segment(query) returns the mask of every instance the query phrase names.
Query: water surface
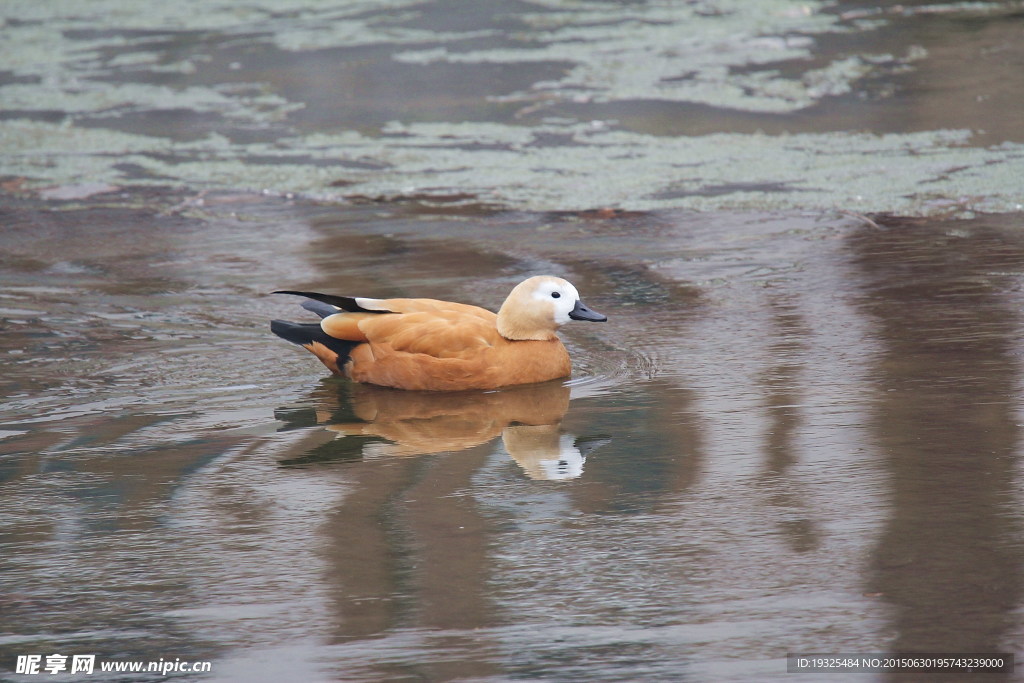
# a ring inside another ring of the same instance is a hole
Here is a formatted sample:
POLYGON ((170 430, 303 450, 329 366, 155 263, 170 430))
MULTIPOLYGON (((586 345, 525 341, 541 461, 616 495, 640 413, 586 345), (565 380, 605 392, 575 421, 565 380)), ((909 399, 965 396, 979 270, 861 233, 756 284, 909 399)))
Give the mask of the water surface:
MULTIPOLYGON (((1022 652, 1021 317, 1024 247, 1021 215, 1021 3, 752 3, 460 2, 316 3, 237 3, 5 3, 0 16, 0 359, 0 677, 12 677, 18 654, 96 654, 98 661, 210 660, 210 674, 171 679, 216 681, 543 680, 783 680, 789 652, 1022 652), (609 322, 564 328, 575 369, 571 381, 445 396, 362 387, 329 376, 311 355, 270 335, 270 318, 309 319, 292 298, 269 295, 275 289, 307 289, 359 296, 430 296, 497 308, 516 282, 541 272, 566 276, 609 322)), ((976 680, 1020 680, 1013 673, 977 675, 976 680)), ((155 680, 156 676, 125 674, 103 680, 155 680)))
POLYGON ((163 212, 104 206, 56 213, 27 204, 5 209, 4 380, 4 652, 95 652, 107 658, 209 658, 219 680, 579 677, 593 680, 782 677, 788 651, 1017 651, 1020 640, 1019 311, 1024 242, 1017 217, 872 226, 853 218, 811 214, 439 215, 409 207, 319 207, 243 195, 215 195, 199 208, 167 196, 135 198, 169 207, 163 212), (605 325, 572 325, 564 335, 577 362, 574 380, 448 398, 362 387, 326 377, 314 357, 267 335, 266 320, 304 312, 266 291, 285 286, 390 296, 423 293, 495 306, 523 273, 563 272, 609 320, 605 325), (104 239, 73 239, 82 223, 104 227, 104 239))
POLYGON ((1019 179, 1024 176, 1024 115, 1019 96, 1024 55, 1024 6, 1021 2, 909 3, 831 3, 818 0, 705 0, 687 3, 454 0, 320 3, 308 0, 224 2, 185 0, 162 7, 100 0, 86 3, 8 2, 1 11, 0 118, 0 175, 25 179, 21 189, 104 184, 244 189, 335 200, 358 198, 426 198, 534 210, 653 209, 842 210, 940 216, 1021 210, 1024 205, 1019 179))

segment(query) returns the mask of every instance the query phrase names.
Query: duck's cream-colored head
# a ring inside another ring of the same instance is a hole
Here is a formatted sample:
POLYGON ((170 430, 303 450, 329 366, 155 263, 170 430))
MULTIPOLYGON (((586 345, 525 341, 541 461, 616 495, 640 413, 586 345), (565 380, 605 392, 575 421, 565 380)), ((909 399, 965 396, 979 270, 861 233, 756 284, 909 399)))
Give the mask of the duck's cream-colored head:
POLYGON ((514 288, 498 312, 497 329, 502 336, 510 340, 546 340, 554 338, 557 327, 571 320, 606 321, 607 317, 592 310, 583 304, 575 287, 566 280, 551 276, 535 276, 524 281, 514 288))

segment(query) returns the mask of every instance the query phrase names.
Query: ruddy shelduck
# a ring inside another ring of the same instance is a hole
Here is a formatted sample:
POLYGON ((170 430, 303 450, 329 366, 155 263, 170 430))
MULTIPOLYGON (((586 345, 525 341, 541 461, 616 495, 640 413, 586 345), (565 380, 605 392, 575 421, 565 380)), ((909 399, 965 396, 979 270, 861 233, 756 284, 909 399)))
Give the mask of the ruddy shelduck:
POLYGON ((283 339, 301 345, 316 355, 331 372, 359 382, 408 390, 449 391, 496 388, 505 386, 541 382, 568 376, 572 370, 569 355, 555 331, 570 320, 604 321, 608 318, 584 306, 575 287, 564 279, 550 276, 534 276, 514 287, 497 314, 477 306, 431 299, 374 299, 285 290, 276 292, 307 297, 303 307, 321 316, 320 324, 298 324, 274 319, 270 329, 283 339))

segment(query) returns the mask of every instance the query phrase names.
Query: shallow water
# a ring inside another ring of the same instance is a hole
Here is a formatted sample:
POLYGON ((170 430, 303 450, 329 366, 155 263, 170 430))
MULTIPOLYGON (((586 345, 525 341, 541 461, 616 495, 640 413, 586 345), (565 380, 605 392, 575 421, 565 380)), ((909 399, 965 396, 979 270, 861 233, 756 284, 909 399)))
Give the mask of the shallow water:
MULTIPOLYGON (((577 2, 265 2, 140 5, 95 0, 89 3, 7 3, 0 12, 0 350, 0 679, 90 680, 88 675, 13 675, 17 655, 95 654, 100 661, 211 661, 211 673, 169 678, 206 681, 551 680, 773 680, 786 678, 787 652, 1024 652, 1021 328, 1024 279, 1020 3, 841 3, 713 0, 682 4, 577 2), (566 276, 607 323, 571 323, 562 333, 575 362, 571 381, 445 396, 367 388, 329 377, 313 356, 269 334, 270 318, 310 319, 282 289, 453 299, 496 309, 514 283, 539 272, 566 276)), ((157 674, 104 673, 102 680, 156 680, 157 674)), ((978 680, 1021 680, 1011 673, 979 675, 978 680)))

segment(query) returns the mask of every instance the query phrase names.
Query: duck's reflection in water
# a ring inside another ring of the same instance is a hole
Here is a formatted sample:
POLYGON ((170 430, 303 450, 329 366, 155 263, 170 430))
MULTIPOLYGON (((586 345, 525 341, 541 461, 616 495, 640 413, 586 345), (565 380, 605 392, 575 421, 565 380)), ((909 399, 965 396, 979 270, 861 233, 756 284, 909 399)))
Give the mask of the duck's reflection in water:
MULTIPOLYGON (((562 421, 569 407, 570 389, 558 381, 495 391, 452 394, 405 392, 327 380, 313 394, 311 408, 279 410, 277 415, 299 438, 287 447, 283 464, 291 467, 344 462, 345 496, 320 526, 327 592, 334 614, 331 644, 361 643, 351 656, 365 665, 374 657, 363 646, 388 634, 431 634, 431 647, 443 647, 453 653, 451 661, 414 666, 427 680, 449 680, 455 677, 490 678, 498 673, 493 653, 499 646, 480 634, 500 621, 491 587, 495 576, 492 554, 499 523, 476 498, 480 473, 489 471, 508 454, 531 479, 570 479, 581 475, 587 453, 609 440, 601 437, 579 439, 562 431, 562 421)), ((546 481, 528 486, 549 487, 546 481)))
POLYGON ((444 393, 404 391, 339 381, 325 381, 312 396, 313 408, 278 410, 275 417, 285 422, 284 430, 320 427, 287 449, 282 465, 294 466, 336 460, 403 457, 462 451, 500 439, 503 451, 515 461, 530 478, 549 480, 573 479, 582 475, 587 454, 610 440, 603 437, 579 438, 562 430, 561 423, 569 407, 570 389, 559 381, 505 388, 500 390, 444 393))

